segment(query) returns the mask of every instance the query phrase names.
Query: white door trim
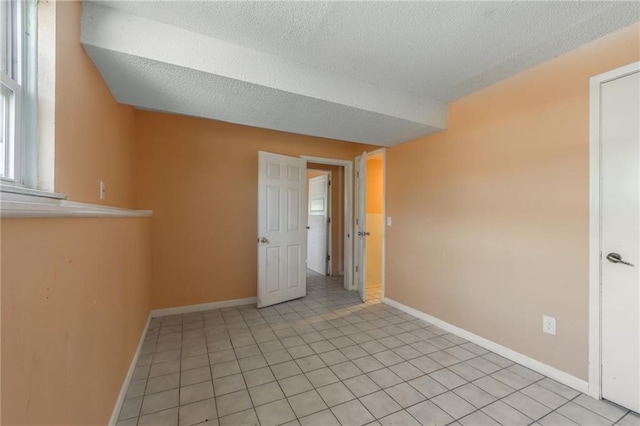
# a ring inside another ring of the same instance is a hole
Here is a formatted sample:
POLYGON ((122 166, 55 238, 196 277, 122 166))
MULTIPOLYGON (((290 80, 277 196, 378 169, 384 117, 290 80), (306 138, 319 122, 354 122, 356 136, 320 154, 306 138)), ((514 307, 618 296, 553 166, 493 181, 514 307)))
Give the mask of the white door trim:
POLYGON ((332 238, 333 224, 332 212, 333 206, 332 202, 333 194, 333 176, 332 171, 328 171, 328 176, 329 182, 327 190, 328 191, 327 198, 327 216, 328 220, 327 239, 327 254, 329 255, 329 259, 327 263, 326 271, 327 275, 333 275, 334 272, 332 267, 333 263, 333 236, 332 238))
POLYGON ((600 151, 601 147, 600 134, 600 116, 601 86, 607 82, 640 71, 640 62, 636 62, 595 76, 590 79, 590 147, 589 218, 589 369, 589 395, 601 400, 601 300, 600 229, 601 223, 600 200, 600 151))
POLYGON ((343 264, 344 270, 344 287, 348 290, 354 290, 353 275, 353 234, 352 236, 353 222, 352 214, 353 208, 353 199, 352 195, 353 187, 353 161, 302 155, 301 158, 305 159, 309 162, 323 164, 341 166, 345 167, 344 180, 344 236, 343 264))
POLYGON ((366 151, 355 158, 355 172, 354 207, 354 266, 353 273, 355 290, 357 290, 362 302, 366 302, 366 276, 367 278, 366 245, 367 237, 364 233, 367 231, 366 224, 367 217, 366 212, 367 174, 367 154, 366 151))

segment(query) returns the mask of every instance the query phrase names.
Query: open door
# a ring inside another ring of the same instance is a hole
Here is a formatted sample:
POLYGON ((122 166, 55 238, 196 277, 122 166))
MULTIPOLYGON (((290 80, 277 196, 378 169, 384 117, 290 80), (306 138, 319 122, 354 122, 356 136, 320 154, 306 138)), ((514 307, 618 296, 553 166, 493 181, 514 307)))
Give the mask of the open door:
POLYGON ((365 152, 355 159, 355 172, 356 176, 355 193, 355 225, 356 236, 354 252, 354 276, 357 289, 362 301, 366 300, 366 238, 368 234, 366 231, 366 163, 367 153, 365 152))
POLYGON ((323 275, 327 274, 328 259, 327 241, 328 237, 329 187, 329 175, 326 174, 309 179, 309 192, 308 215, 307 219, 308 223, 307 258, 307 268, 323 275))
POLYGON ((257 304, 259 308, 306 296, 306 210, 305 206, 306 194, 306 160, 302 159, 264 152, 259 152, 258 179, 258 291, 257 304))
POLYGON ((600 262, 601 284, 601 321, 602 397, 637 412, 640 411, 640 212, 640 128, 639 124, 640 110, 640 71, 601 84, 600 113, 600 162, 600 225, 601 251, 600 262))

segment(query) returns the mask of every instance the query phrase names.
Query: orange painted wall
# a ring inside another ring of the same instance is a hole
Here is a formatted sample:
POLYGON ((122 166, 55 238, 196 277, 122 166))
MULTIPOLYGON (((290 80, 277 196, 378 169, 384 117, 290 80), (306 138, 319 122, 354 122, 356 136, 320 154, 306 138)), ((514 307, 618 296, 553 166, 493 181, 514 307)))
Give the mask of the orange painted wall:
POLYGON ((4 219, 1 223, 2 254, 1 258, 2 284, 2 425, 107 425, 150 309, 150 224, 148 219, 67 218, 63 219, 4 219))
POLYGON ((182 116, 136 110, 137 154, 136 172, 137 177, 136 208, 153 209, 153 309, 251 297, 256 296, 257 258, 256 236, 257 220, 257 182, 258 150, 294 156, 305 155, 353 160, 358 144, 305 136, 182 116))
POLYGON ((366 196, 366 214, 383 214, 383 165, 382 160, 374 159, 368 159, 366 163, 366 182, 367 187, 366 196))
MULTIPOLYGON (((65 218, 61 219, 4 219, 0 221, 1 267, 0 271, 1 301, 1 424, 6 425, 104 425, 108 422, 150 309, 151 290, 150 219, 65 218)), ((55 96, 55 190, 68 194, 71 200, 127 207, 132 207, 134 202, 133 168, 135 151, 133 109, 117 104, 79 43, 81 3, 58 1, 47 6, 56 8, 55 59, 57 74, 55 96), (98 188, 100 179, 107 183, 107 200, 100 202, 98 188)))
POLYGON ((80 45, 80 25, 81 3, 77 1, 58 1, 56 5, 56 81, 55 166, 55 190, 68 195, 70 200, 124 207, 134 207, 134 132, 133 107, 117 104, 93 63, 80 45), (99 181, 105 181, 107 189, 106 200, 100 200, 99 181))
POLYGON ((383 160, 374 157, 366 160, 366 229, 370 234, 366 240, 366 284, 368 289, 378 287, 382 285, 382 272, 383 220, 383 160))
POLYGON ((636 25, 584 46, 451 104, 449 110, 449 130, 388 149, 388 214, 394 218, 387 235, 387 296, 583 379, 587 379, 588 353, 589 77, 640 60, 640 25, 636 25), (544 313, 557 318, 558 333, 555 337, 541 333, 541 318, 544 313))
POLYGON ((320 176, 325 174, 327 173, 321 170, 308 169, 307 172, 307 179, 309 179, 320 176))

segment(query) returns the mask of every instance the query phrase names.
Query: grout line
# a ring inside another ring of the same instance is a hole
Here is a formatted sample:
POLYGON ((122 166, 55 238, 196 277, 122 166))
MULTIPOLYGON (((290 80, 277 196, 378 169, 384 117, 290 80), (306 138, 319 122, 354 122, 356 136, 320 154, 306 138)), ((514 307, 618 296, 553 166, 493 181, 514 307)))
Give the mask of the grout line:
MULTIPOLYGON (((437 351, 425 354, 417 350, 411 345, 421 342, 428 342, 434 339, 443 339, 447 340, 446 335, 455 335, 447 332, 427 338, 414 334, 414 332, 421 330, 429 331, 433 326, 425 326, 426 322, 402 312, 395 308, 381 308, 380 302, 371 305, 365 304, 356 299, 352 300, 336 296, 344 294, 344 289, 336 286, 335 291, 330 284, 322 292, 311 288, 306 299, 300 299, 293 301, 305 306, 315 314, 311 315, 304 315, 304 310, 295 310, 300 306, 294 305, 282 305, 264 313, 270 313, 266 316, 258 310, 259 316, 244 317, 242 307, 235 307, 223 308, 215 311, 220 312, 220 318, 225 330, 220 332, 227 335, 225 340, 230 342, 235 358, 235 362, 239 364, 237 348, 233 344, 234 339, 242 338, 246 335, 252 337, 253 343, 244 346, 255 345, 263 359, 268 352, 263 352, 260 343, 276 341, 282 344, 282 340, 291 337, 298 337, 302 339, 300 344, 283 348, 292 359, 283 362, 292 362, 299 368, 298 360, 306 357, 294 359, 290 350, 295 347, 306 346, 312 350, 313 354, 308 356, 319 356, 324 353, 337 350, 348 360, 328 366, 321 357, 322 366, 308 371, 300 371, 305 378, 308 373, 323 368, 330 368, 344 362, 350 362, 362 373, 355 376, 365 375, 370 379, 369 374, 384 369, 394 372, 389 368, 402 363, 407 363, 416 368, 418 368, 410 362, 416 358, 426 357, 442 367, 428 373, 418 369, 424 374, 406 381, 401 376, 402 382, 395 385, 405 383, 415 389, 408 381, 427 376, 435 380, 431 375, 436 372, 445 370, 457 375, 457 373, 450 368, 456 365, 464 364, 474 367, 467 363, 474 359, 482 358, 491 363, 485 356, 494 353, 489 351, 479 354, 470 351, 474 356, 468 359, 461 360, 449 352, 445 352, 459 361, 444 367, 429 355, 436 352, 442 352, 457 347, 467 345, 472 342, 464 341, 460 343, 450 342, 452 346, 444 347, 435 346, 437 351), (377 360, 375 355, 384 352, 390 352, 400 357, 402 361, 389 365, 383 364, 383 367, 372 370, 366 373, 354 364, 353 361, 364 357, 371 357, 377 360), (394 347, 390 347, 379 342, 389 337, 395 337, 392 332, 388 332, 383 329, 396 327, 402 330, 402 334, 409 333, 420 339, 412 343, 407 343, 403 340, 399 339, 402 345, 394 347), (420 354, 411 358, 407 358, 395 352, 395 349, 407 346, 420 354), (342 351, 352 347, 357 347, 365 351, 366 355, 358 356, 351 358, 342 351), (384 350, 372 353, 361 346, 369 342, 375 342, 383 346, 384 350), (327 351, 318 352, 310 346, 319 342, 327 342, 334 348, 327 351), (319 341, 307 343, 302 336, 313 332, 318 333, 323 337, 319 341), (345 337, 354 344, 338 348, 332 341, 341 337, 345 337), (275 338, 258 343, 254 338, 263 333, 272 333, 275 338), (350 337, 357 334, 364 334, 371 339, 357 343, 350 337), (351 327, 358 330, 346 335, 340 330, 340 326, 351 327), (368 333, 380 330, 386 334, 378 337, 373 337, 368 333), (282 330, 291 330, 291 334, 281 337, 276 333, 282 330), (407 324, 408 328, 414 321, 417 325, 409 329, 398 326, 407 324), (332 334, 333 330, 337 330, 341 334, 328 337, 324 334, 332 334), (373 321, 379 323, 384 320, 388 325, 372 325, 373 321), (237 314, 229 315, 225 318, 225 312, 237 312, 237 314), (362 327, 366 327, 363 331, 362 327)), ((468 384, 476 386, 475 382, 485 377, 490 377, 509 387, 509 385, 492 376, 501 371, 507 370, 516 375, 529 382, 529 379, 520 375, 516 372, 508 370, 518 363, 512 363, 488 374, 483 371, 479 370, 482 376, 470 381, 461 376, 465 383, 445 391, 425 400, 430 400, 442 394, 453 391, 468 384)), ((180 321, 180 332, 178 398, 180 397, 180 391, 182 383, 182 374, 184 331, 184 320, 185 316, 194 314, 179 314, 175 316, 165 317, 180 321)), ((161 336, 160 332, 163 326, 162 321, 158 326, 148 330, 144 340, 154 334, 155 344, 146 378, 145 388, 142 398, 144 402, 151 369, 155 354, 163 351, 156 351, 157 343, 161 336)), ((207 352, 208 367, 212 388, 213 384, 210 343, 206 330, 206 322, 202 316, 202 327, 189 328, 189 330, 203 329, 204 346, 207 352)), ((481 410, 497 401, 501 401, 506 398, 544 380, 548 376, 542 376, 542 378, 532 381, 525 386, 510 393, 501 398, 497 398, 490 403, 478 408, 471 404, 475 409, 471 414, 481 410)), ((272 367, 282 363, 267 364, 266 368, 270 371, 288 403, 296 419, 300 420, 289 401, 289 397, 285 395, 279 380, 274 376, 272 367)), ((245 386, 245 390, 249 396, 253 410, 257 417, 256 407, 250 395, 244 372, 240 369, 245 386)), ((393 400, 387 391, 389 387, 368 393, 356 398, 369 413, 368 409, 360 400, 361 398, 381 390, 393 400)), ((552 410, 542 418, 547 416, 579 397, 583 393, 578 393, 578 395, 568 400, 557 408, 552 410)), ((401 411, 405 411, 414 406, 425 402, 421 401, 417 403, 385 415, 385 417, 401 411)), ((316 387, 312 384, 312 390, 319 394, 317 390, 332 384, 316 387)), ((352 378, 343 379, 338 378, 338 382, 348 389, 344 381, 352 378)), ((533 400, 550 409, 549 407, 532 397, 533 400)), ((599 414, 585 407, 581 407, 599 416, 599 414)), ((178 414, 181 406, 179 399, 178 404, 178 414)), ((625 412, 618 421, 629 413, 625 412)), ((469 403, 463 396, 457 396, 469 403)), ((218 407, 214 388, 214 398, 218 407)), ((511 408, 519 412, 516 408, 506 404, 511 408)), ((332 414, 331 407, 326 406, 332 414)), ((216 417, 220 418, 218 409, 216 417)), ((348 400, 336 406, 349 402, 348 400)), ((556 393, 545 388, 548 392, 556 393)), ((139 414, 137 421, 142 416, 139 414)), ((299 394, 289 395, 292 397, 299 394)), ((170 348, 163 350, 174 350, 170 348)), ((177 325, 172 323, 171 326, 177 325)))

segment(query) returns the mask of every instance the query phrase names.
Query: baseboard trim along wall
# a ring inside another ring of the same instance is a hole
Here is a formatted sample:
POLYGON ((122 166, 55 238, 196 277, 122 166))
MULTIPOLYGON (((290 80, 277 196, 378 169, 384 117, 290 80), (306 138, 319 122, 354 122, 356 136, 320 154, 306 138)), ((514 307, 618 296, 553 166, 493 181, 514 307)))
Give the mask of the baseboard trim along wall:
POLYGON ((223 301, 191 305, 169 308, 165 308, 152 310, 150 314, 152 318, 180 314, 205 311, 210 310, 238 306, 254 304, 258 301, 256 297, 248 297, 250 298, 235 299, 223 301))
POLYGON ((428 322, 453 334, 455 334, 473 343, 508 359, 555 380, 565 385, 587 394, 589 389, 588 382, 548 365, 489 340, 418 310, 391 299, 385 297, 382 302, 402 311, 428 322))
POLYGON ((126 376, 117 399, 115 405, 111 418, 109 422, 109 426, 115 426, 118 421, 118 417, 128 389, 130 381, 131 381, 136 364, 141 352, 143 343, 149 327, 151 318, 149 314, 141 335, 138 346, 133 358, 126 376))
POLYGON ((109 422, 109 426, 115 426, 118 421, 118 416, 125 399, 128 388, 132 378, 135 367, 139 358, 143 343, 149 327, 152 318, 160 317, 179 314, 198 312, 229 307, 255 304, 257 300, 256 296, 248 298, 237 299, 177 307, 151 310, 148 316, 147 321, 141 335, 138 346, 131 363, 115 405, 111 418, 109 422))

